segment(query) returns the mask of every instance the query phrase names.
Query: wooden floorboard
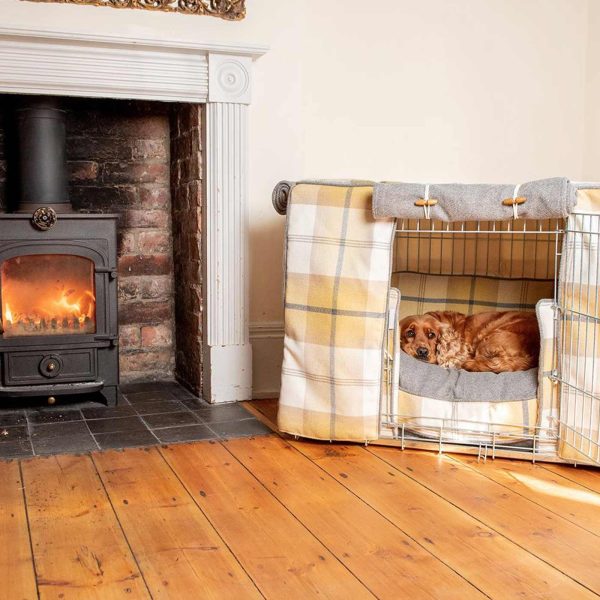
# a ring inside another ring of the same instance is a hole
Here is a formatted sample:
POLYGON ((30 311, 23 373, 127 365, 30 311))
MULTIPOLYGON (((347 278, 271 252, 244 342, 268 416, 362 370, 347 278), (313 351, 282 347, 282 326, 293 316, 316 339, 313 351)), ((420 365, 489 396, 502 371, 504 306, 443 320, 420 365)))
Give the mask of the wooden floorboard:
MULTIPOLYGON (((600 533, 600 470, 505 460, 479 462, 474 458, 387 447, 319 443, 271 436, 223 441, 209 441, 159 448, 101 452, 83 456, 61 456, 0 463, 0 557, 1 597, 12 600, 145 598, 177 600, 261 598, 291 600, 317 597, 345 600, 364 598, 467 598, 579 599, 600 597, 600 561, 597 550, 600 533)), ((249 405, 266 422, 273 423, 277 407, 272 400, 249 405)))
POLYGON ((169 447, 161 450, 167 461, 255 582, 262 593, 269 598, 341 598, 346 594, 351 598, 364 598, 373 597, 351 572, 347 569, 243 466, 220 444, 190 444, 169 447))
POLYGON ((524 497, 534 502, 540 506, 600 537, 600 495, 573 481, 544 468, 541 464, 534 464, 528 461, 508 460, 499 459, 487 462, 479 461, 474 457, 462 455, 452 457, 467 465, 479 473, 524 497))
POLYGON ((446 456, 412 450, 399 451, 395 449, 371 446, 370 451, 456 506, 535 555, 596 593, 600 593, 600 557, 597 552, 598 537, 560 517, 479 473, 462 463, 446 456))
POLYGON ((563 478, 578 484, 600 495, 600 468, 584 467, 576 467, 552 464, 539 464, 543 468, 555 474, 559 475, 563 478))
POLYGON ((571 579, 439 496, 428 491, 422 486, 359 446, 334 446, 319 443, 293 442, 294 446, 313 460, 325 471, 412 537, 491 598, 504 599, 508 597, 557 599, 594 596, 571 579), (495 565, 503 565, 500 570, 495 565))
POLYGON ((38 587, 41 599, 91 599, 106 600, 126 598, 149 598, 148 592, 89 456, 57 456, 23 461, 22 470, 38 587))
POLYGON ((478 590, 354 495, 336 482, 284 441, 274 436, 247 440, 232 440, 225 443, 229 451, 334 554, 379 598, 484 598, 478 590))
POLYGON ((174 474, 156 448, 99 453, 94 456, 94 461, 149 588, 153 598, 192 598, 201 592, 202 599, 261 598, 260 593, 234 556, 174 474))
POLYGON ((0 574, 2 574, 2 597, 30 600, 37 598, 37 590, 31 550, 19 464, 16 462, 0 463, 0 574))

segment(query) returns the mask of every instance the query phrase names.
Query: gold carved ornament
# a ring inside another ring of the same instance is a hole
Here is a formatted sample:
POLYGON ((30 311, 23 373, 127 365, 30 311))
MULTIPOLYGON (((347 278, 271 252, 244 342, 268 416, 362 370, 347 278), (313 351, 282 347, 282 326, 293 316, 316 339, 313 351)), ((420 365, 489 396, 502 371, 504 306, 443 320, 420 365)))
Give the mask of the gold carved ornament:
POLYGON ((48 2, 69 3, 82 5, 105 6, 116 8, 130 8, 182 13, 186 14, 207 15, 219 17, 228 20, 241 20, 246 16, 245 0, 27 0, 37 2, 48 2))

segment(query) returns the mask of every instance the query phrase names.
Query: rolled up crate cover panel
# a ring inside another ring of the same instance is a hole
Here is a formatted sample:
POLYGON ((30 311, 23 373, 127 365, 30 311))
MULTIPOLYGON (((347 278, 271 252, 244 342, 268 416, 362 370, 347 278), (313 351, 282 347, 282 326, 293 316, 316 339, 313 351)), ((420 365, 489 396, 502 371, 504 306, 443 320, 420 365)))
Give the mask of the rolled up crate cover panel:
POLYGON ((559 342, 559 372, 562 379, 560 405, 560 437, 559 454, 561 458, 573 461, 600 464, 600 236, 600 189, 580 189, 577 193, 577 204, 569 221, 561 262, 559 302, 563 316, 559 342))
POLYGON ((372 212, 372 185, 300 183, 293 187, 287 205, 285 313, 284 353, 278 423, 280 430, 300 436, 328 440, 373 440, 378 438, 384 342, 391 263, 391 249, 395 228, 394 219, 374 220, 372 212))
POLYGON ((576 188, 565 178, 552 178, 515 185, 493 184, 434 184, 391 182, 378 183, 374 186, 373 201, 373 214, 377 218, 423 219, 425 209, 419 204, 422 199, 437 203, 431 205, 429 214, 432 219, 448 222, 471 221, 507 221, 513 219, 515 214, 511 205, 504 204, 504 200, 523 199, 523 203, 516 205, 519 218, 538 219, 566 218, 574 208, 576 197, 576 188))

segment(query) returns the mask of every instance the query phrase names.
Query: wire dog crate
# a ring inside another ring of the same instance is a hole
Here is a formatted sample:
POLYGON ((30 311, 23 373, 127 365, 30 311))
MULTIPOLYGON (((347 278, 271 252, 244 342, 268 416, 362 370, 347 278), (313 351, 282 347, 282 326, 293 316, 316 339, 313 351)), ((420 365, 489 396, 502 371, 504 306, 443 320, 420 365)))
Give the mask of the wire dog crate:
POLYGON ((402 447, 435 446, 439 452, 455 449, 457 444, 473 447, 480 458, 529 454, 532 460, 552 457, 559 442, 592 461, 600 464, 600 377, 594 368, 594 361, 600 354, 599 257, 600 215, 579 213, 567 219, 459 222, 445 223, 428 219, 398 220, 395 236, 392 280, 401 290, 404 276, 468 278, 472 294, 476 278, 516 283, 509 287, 513 296, 484 300, 471 297, 424 297, 427 282, 420 281, 420 296, 402 295, 396 315, 391 311, 384 360, 384 377, 386 392, 382 397, 382 437, 398 441, 402 447), (433 310, 460 310, 469 314, 481 310, 535 310, 537 302, 546 298, 552 313, 552 334, 551 353, 540 366, 539 387, 547 386, 553 405, 545 425, 540 421, 525 427, 506 422, 430 415, 425 416, 398 412, 398 392, 399 329, 393 325, 406 316, 433 310))
POLYGON ((285 273, 285 338, 278 420, 280 429, 294 435, 326 440, 359 441, 478 454, 483 459, 497 456, 600 465, 600 184, 571 182, 561 177, 517 185, 434 184, 352 181, 280 182, 272 195, 277 212, 287 213, 285 273), (400 322, 404 317, 434 311, 454 311, 467 314, 505 310, 535 311, 540 332, 539 367, 528 371, 474 373, 423 362, 401 351, 400 322))

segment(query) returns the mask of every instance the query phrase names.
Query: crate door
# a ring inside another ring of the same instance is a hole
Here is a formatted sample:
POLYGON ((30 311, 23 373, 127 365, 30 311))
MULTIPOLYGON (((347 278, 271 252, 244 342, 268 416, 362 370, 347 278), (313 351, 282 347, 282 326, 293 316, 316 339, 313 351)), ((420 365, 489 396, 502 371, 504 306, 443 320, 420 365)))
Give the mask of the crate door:
POLYGON ((600 316, 599 301, 600 295, 599 260, 600 214, 588 213, 573 213, 569 218, 563 247, 558 291, 556 320, 558 340, 557 377, 560 388, 560 408, 559 427, 560 433, 559 454, 562 458, 575 462, 600 464, 600 316))

